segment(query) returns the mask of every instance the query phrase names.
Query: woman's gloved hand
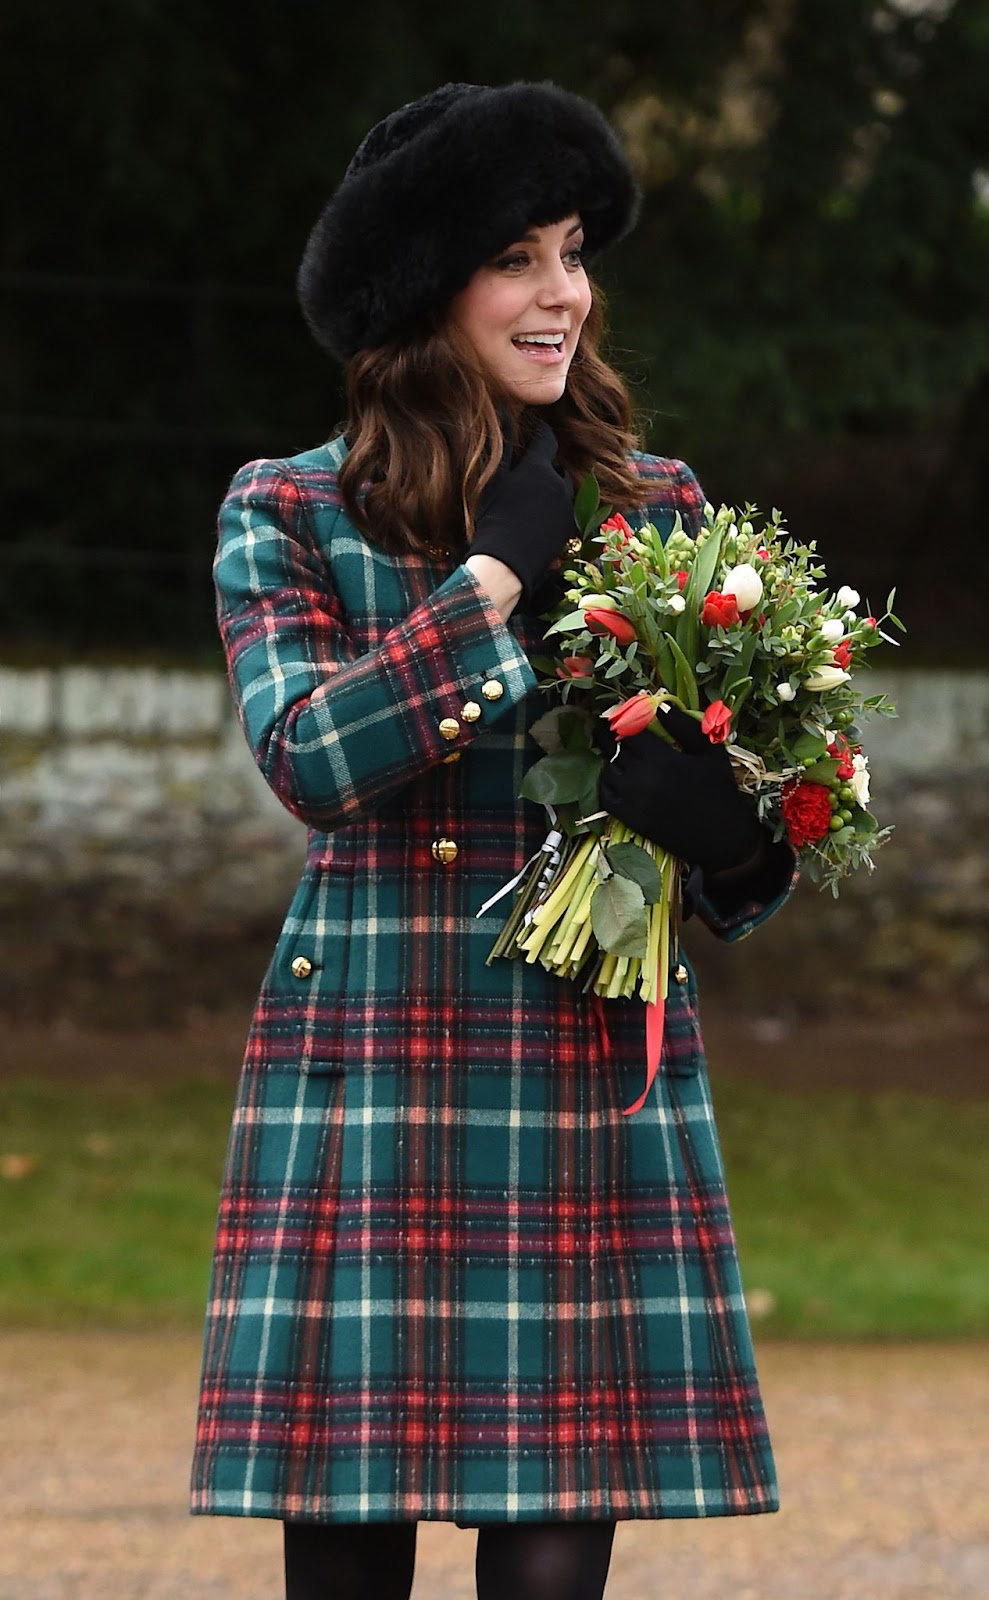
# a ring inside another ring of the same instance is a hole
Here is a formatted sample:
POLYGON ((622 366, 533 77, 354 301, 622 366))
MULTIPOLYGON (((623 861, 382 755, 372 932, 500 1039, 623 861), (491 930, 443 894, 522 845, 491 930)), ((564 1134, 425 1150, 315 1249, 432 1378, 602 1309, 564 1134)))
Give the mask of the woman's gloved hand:
POLYGON ((513 444, 511 428, 507 428, 503 460, 483 499, 469 554, 487 554, 500 560, 516 574, 522 585, 522 603, 528 606, 542 577, 570 538, 576 535, 573 507, 575 488, 570 476, 553 465, 559 443, 547 423, 540 418, 528 448, 513 468, 511 463, 513 444))
MULTIPOLYGON (((672 706, 658 713, 680 748, 674 748, 648 729, 622 740, 617 757, 606 761, 599 783, 600 805, 634 830, 708 875, 740 866, 756 856, 767 837, 751 801, 738 789, 725 748, 711 743, 697 721, 672 706)), ((606 757, 610 755, 615 742, 606 722, 597 741, 606 757)))

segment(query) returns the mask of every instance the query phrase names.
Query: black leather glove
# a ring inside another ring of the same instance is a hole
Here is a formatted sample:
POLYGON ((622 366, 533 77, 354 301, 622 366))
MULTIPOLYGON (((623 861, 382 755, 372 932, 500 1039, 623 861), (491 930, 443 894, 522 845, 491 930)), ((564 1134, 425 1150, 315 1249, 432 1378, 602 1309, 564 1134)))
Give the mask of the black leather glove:
MULTIPOLYGON (((681 747, 677 750, 648 729, 623 740, 615 760, 606 760, 599 784, 600 805, 632 829, 708 875, 741 865, 754 857, 767 837, 751 800, 738 789, 725 748, 712 744, 694 719, 672 706, 662 716, 664 726, 681 747)), ((604 754, 609 757, 615 742, 605 722, 597 740, 604 754)))
POLYGON ((547 423, 540 418, 528 448, 515 466, 511 466, 512 444, 511 430, 506 430, 506 446, 502 462, 482 502, 469 554, 485 553, 502 561, 516 574, 522 585, 521 601, 528 609, 540 580, 570 538, 577 535, 573 509, 575 486, 568 475, 553 465, 558 447, 557 439, 547 423))

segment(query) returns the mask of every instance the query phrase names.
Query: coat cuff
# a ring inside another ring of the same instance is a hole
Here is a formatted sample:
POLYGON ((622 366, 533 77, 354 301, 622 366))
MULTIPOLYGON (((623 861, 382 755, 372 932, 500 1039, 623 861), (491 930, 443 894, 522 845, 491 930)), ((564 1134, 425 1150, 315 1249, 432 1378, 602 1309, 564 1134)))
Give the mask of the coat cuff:
POLYGON ((705 885, 697 901, 697 914, 714 934, 726 942, 735 942, 746 937, 781 908, 795 888, 799 873, 796 856, 790 844, 783 839, 769 843, 763 860, 751 875, 715 889, 705 885))

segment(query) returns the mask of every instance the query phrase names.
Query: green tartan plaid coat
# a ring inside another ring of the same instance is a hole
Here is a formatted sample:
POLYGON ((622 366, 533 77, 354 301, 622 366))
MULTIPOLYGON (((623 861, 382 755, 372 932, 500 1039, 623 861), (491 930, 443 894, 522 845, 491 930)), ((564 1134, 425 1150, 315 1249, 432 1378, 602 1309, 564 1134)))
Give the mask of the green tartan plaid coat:
MULTIPOLYGON (((539 623, 517 612, 504 625, 482 587, 458 558, 390 556, 367 543, 342 510, 336 475, 346 447, 338 440, 289 460, 252 462, 236 475, 221 511, 216 572, 220 624, 236 706, 259 767, 280 800, 309 827, 306 863, 261 988, 248 1040, 225 1168, 208 1309, 192 1498, 193 1512, 333 1521, 623 1519, 764 1513, 778 1506, 774 1467, 758 1385, 698 1024, 694 979, 671 985, 662 1068, 643 1111, 623 1117, 644 1081, 644 1009, 639 1001, 602 1001, 532 965, 486 958, 511 901, 478 918, 478 908, 542 843, 544 811, 517 798, 525 767, 541 753, 526 731, 546 706, 527 656, 542 644, 539 623)), ((648 515, 668 531, 677 508, 694 529, 703 497, 683 463, 638 455, 636 469, 655 486, 648 515)), ((785 899, 786 888, 769 904, 700 912, 720 937, 739 938, 785 899)))

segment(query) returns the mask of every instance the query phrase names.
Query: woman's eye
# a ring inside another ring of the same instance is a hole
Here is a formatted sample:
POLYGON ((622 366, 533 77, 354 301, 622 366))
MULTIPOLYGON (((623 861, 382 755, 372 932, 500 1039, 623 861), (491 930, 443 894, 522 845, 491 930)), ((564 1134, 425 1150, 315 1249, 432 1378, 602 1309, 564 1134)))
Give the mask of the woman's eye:
POLYGON ((583 246, 578 246, 570 249, 566 252, 565 259, 570 260, 576 268, 582 264, 583 252, 583 246))
POLYGON ((498 259, 495 264, 496 268, 500 270, 508 270, 525 266, 528 261, 528 256, 523 252, 518 252, 498 259))

